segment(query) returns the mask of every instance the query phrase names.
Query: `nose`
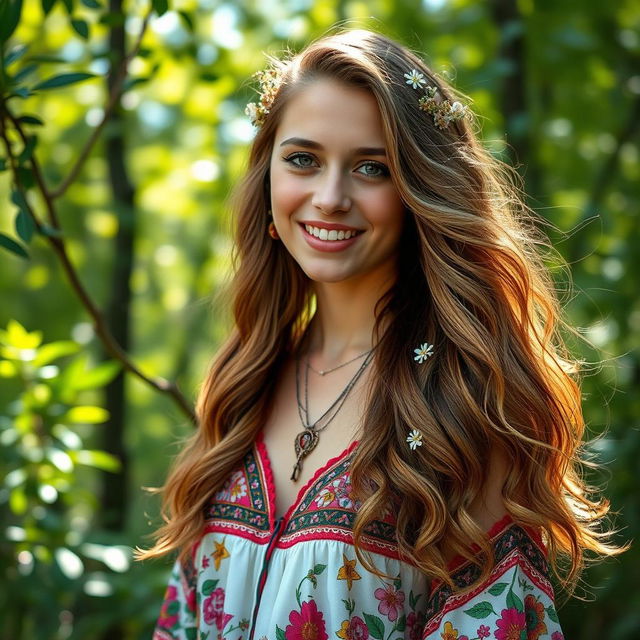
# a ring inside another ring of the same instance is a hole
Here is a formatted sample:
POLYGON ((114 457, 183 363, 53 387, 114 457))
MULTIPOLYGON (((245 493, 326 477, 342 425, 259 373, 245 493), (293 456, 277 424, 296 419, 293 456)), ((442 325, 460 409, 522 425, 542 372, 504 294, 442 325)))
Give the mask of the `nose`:
POLYGON ((318 181, 312 197, 312 205, 325 214, 329 215, 338 212, 348 212, 351 206, 351 200, 348 193, 348 189, 345 185, 344 177, 338 168, 324 172, 318 176, 318 181))

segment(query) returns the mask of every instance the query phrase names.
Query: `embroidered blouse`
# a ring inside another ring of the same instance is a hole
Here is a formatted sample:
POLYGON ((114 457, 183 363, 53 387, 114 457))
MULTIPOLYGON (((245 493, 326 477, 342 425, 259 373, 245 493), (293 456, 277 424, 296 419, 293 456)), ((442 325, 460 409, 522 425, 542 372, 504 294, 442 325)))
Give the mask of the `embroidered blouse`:
MULTIPOLYGON (((176 559, 152 640, 325 640, 339 638, 343 640, 518 640, 564 640, 555 608, 543 543, 536 533, 515 524, 508 515, 489 531, 497 561, 489 579, 462 596, 445 585, 432 583, 423 573, 399 557, 392 513, 368 526, 363 544, 378 569, 392 578, 383 579, 366 570, 356 558, 351 528, 359 505, 350 498, 349 463, 357 442, 321 467, 299 493, 297 499, 283 517, 275 518, 274 482, 266 448, 261 434, 241 464, 207 505, 203 535, 184 563, 176 559)), ((454 568, 454 581, 461 587, 475 582, 477 568, 469 562, 454 568)))

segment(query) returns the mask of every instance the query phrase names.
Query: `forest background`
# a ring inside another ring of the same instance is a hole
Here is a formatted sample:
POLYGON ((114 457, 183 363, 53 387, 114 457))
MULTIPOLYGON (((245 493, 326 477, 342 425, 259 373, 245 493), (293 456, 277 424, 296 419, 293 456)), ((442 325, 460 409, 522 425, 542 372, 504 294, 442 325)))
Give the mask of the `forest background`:
MULTIPOLYGON (((213 352, 229 327, 224 298, 214 299, 229 275, 230 249, 227 195, 244 167, 253 130, 243 110, 255 94, 251 74, 265 65, 263 53, 296 49, 338 23, 376 29, 404 42, 467 95, 482 123, 482 138, 494 154, 519 166, 532 207, 554 227, 545 229, 571 273, 549 258, 568 317, 592 345, 573 339, 574 354, 594 364, 582 382, 589 443, 585 451, 604 468, 590 479, 604 486, 615 510, 619 541, 634 540, 640 530, 640 351, 639 249, 640 7, 636 2, 505 0, 344 1, 328 0, 195 1, 0 0, 0 475, 0 639, 149 639, 169 573, 169 562, 134 563, 131 548, 149 543, 149 533, 159 520, 159 503, 142 488, 161 484, 180 440, 191 432, 192 404, 213 352)), ((558 611, 567 639, 637 638, 640 628, 640 565, 637 545, 621 557, 592 567, 577 595, 558 611)))

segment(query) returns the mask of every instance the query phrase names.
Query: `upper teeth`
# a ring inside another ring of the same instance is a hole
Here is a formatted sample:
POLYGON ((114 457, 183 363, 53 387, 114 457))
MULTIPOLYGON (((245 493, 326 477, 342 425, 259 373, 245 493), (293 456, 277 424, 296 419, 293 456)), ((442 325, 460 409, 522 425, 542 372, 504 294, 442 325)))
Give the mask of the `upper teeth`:
POLYGON ((359 231, 355 230, 337 230, 335 229, 329 230, 325 228, 320 228, 305 224, 305 228, 308 233, 322 240, 327 240, 331 241, 348 239, 356 235, 359 231))

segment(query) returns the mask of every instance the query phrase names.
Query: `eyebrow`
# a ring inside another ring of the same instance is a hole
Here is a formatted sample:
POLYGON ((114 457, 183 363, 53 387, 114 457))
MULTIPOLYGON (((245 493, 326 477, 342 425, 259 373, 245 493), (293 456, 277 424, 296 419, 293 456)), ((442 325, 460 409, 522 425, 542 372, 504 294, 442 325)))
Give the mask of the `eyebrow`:
MULTIPOLYGON (((317 142, 299 137, 294 137, 284 140, 280 145, 280 147, 287 145, 294 145, 312 149, 323 150, 323 146, 317 142)), ((384 148, 376 147, 361 147, 354 150, 357 155, 367 155, 386 156, 386 152, 384 148)))

